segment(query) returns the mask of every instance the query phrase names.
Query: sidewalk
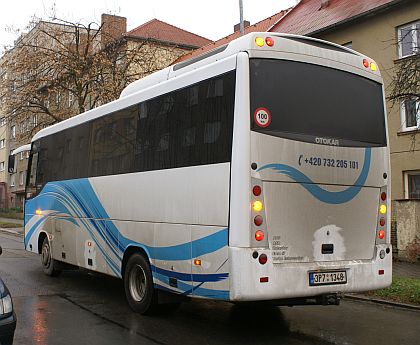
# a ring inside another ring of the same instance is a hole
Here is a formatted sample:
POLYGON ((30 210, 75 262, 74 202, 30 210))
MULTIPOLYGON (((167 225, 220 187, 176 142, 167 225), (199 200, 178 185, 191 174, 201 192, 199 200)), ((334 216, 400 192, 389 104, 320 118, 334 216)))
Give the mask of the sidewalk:
POLYGON ((415 278, 420 279, 420 262, 415 263, 411 263, 407 262, 397 261, 398 262, 393 262, 393 276, 400 277, 404 277, 415 278))

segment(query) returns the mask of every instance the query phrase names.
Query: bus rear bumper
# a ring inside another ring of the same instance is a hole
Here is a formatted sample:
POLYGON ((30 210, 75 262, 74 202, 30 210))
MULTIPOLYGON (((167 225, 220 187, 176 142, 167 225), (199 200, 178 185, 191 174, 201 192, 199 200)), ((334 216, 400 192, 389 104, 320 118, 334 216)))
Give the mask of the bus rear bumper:
POLYGON ((270 249, 261 249, 230 247, 231 274, 230 287, 230 301, 254 301, 290 299, 295 298, 368 291, 388 287, 392 281, 392 249, 390 245, 385 244, 376 246, 373 260, 360 260, 325 262, 285 263, 272 263, 270 249), (334 283, 327 285, 310 286, 310 272, 332 272, 346 272, 346 282, 334 283), (259 255, 266 254, 269 259, 265 265, 260 264, 258 258, 253 258, 253 254, 256 250, 259 255), (382 260, 380 252, 386 253, 382 260))

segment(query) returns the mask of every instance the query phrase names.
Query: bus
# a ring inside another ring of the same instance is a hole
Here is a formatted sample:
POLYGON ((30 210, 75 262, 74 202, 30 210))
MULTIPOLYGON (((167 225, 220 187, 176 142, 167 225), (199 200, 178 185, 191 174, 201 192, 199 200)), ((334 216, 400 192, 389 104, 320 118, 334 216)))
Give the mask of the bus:
POLYGON ((32 139, 26 186, 24 246, 29 251, 40 254, 44 273, 56 276, 66 264, 122 278, 129 307, 140 313, 153 312, 165 295, 214 299, 235 302, 258 301, 280 305, 338 304, 342 294, 377 289, 390 285, 392 278, 392 253, 390 241, 390 169, 383 82, 376 63, 370 58, 345 47, 318 39, 278 33, 251 33, 201 56, 176 64, 130 84, 123 91, 119 99, 39 131, 32 139))

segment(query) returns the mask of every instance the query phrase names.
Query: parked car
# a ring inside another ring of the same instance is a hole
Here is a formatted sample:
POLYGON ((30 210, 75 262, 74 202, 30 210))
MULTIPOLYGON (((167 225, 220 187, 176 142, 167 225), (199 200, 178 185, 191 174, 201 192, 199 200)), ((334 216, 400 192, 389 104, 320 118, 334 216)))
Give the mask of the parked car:
MULTIPOLYGON (((17 321, 15 313, 13 307, 12 299, 9 291, 0 276, 0 345, 12 345, 17 321)), ((0 256, 2 252, 1 245, 0 248, 0 256)))

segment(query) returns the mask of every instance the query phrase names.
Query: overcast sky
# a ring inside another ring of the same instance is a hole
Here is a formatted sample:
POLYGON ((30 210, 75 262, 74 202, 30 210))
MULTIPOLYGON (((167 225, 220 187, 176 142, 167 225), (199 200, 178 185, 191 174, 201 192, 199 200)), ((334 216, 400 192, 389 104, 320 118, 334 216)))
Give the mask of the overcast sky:
MULTIPOLYGON (((7 45, 12 45, 17 36, 7 31, 11 27, 15 29, 24 29, 34 15, 41 18, 48 20, 52 13, 51 8, 55 7, 58 18, 76 22, 100 22, 101 13, 107 13, 125 16, 128 22, 128 31, 154 18, 161 20, 210 39, 216 40, 232 33, 234 24, 239 23, 239 0, 102 0, 4 0, 1 5, 0 16, 0 47, 7 45)), ((297 0, 243 0, 244 6, 244 18, 253 24, 281 10, 296 4, 297 0)))

